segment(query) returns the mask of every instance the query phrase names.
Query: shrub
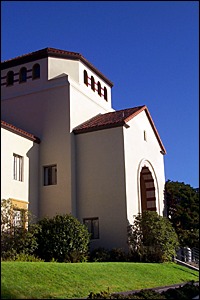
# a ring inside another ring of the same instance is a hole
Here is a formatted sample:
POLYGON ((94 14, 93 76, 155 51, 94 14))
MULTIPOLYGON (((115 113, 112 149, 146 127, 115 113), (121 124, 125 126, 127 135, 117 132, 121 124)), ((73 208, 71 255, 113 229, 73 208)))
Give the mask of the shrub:
POLYGON ((35 254, 46 261, 51 261, 53 260, 59 262, 81 262, 87 260, 88 248, 90 235, 86 227, 82 224, 74 217, 70 215, 57 215, 52 218, 44 218, 38 222, 40 229, 37 234, 38 248, 35 254))
POLYGON ((112 294, 109 292, 109 288, 108 287, 108 291, 101 291, 100 293, 96 293, 90 292, 90 293, 87 298, 88 299, 177 299, 181 300, 192 299, 198 295, 199 293, 199 286, 195 285, 194 286, 194 282, 190 282, 181 287, 175 289, 171 288, 167 290, 160 293, 155 291, 152 289, 143 289, 138 292, 136 292, 132 294, 125 295, 121 294, 112 294))
POLYGON ((27 224, 31 221, 32 217, 29 211, 25 210, 21 211, 23 217, 20 224, 17 226, 14 224, 13 219, 15 215, 15 207, 10 200, 5 200, 4 198, 1 202, 1 260, 15 260, 18 255, 22 253, 25 255, 33 255, 38 245, 36 239, 35 234, 38 230, 38 226, 33 224, 31 225, 27 224))
POLYGON ((90 254, 90 261, 95 262, 106 262, 110 261, 110 255, 109 250, 106 249, 102 247, 101 247, 94 249, 90 254))
POLYGON ((167 300, 168 299, 178 299, 183 300, 192 299, 198 295, 199 293, 199 286, 196 286, 193 281, 190 282, 181 287, 173 289, 171 288, 164 292, 161 293, 164 294, 167 300))
POLYGON ((117 262, 128 261, 128 257, 126 253, 120 248, 114 248, 110 250, 100 247, 95 249, 90 253, 90 261, 95 262, 117 262))
POLYGON ((167 218, 158 215, 157 212, 151 211, 144 211, 143 213, 138 215, 135 219, 134 224, 128 226, 128 241, 130 252, 132 259, 136 261, 151 262, 158 262, 171 261, 173 256, 175 255, 176 248, 178 247, 178 238, 176 232, 167 218))
POLYGON ((16 255, 14 259, 16 261, 31 262, 43 262, 45 261, 39 258, 34 256, 35 255, 29 255, 24 253, 20 253, 16 255))
POLYGON ((118 248, 114 248, 112 249, 111 249, 109 253, 110 253, 110 261, 115 262, 123 262, 128 261, 128 257, 126 253, 122 250, 124 249, 118 248))

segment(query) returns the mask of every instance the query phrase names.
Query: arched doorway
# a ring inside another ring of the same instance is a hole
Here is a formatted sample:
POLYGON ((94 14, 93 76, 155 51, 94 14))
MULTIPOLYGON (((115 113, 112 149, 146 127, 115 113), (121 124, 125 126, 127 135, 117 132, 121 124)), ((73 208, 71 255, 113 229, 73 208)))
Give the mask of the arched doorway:
POLYGON ((155 186, 153 177, 148 167, 144 166, 145 167, 142 167, 140 174, 140 186, 141 204, 141 211, 148 210, 153 211, 157 211, 156 207, 156 203, 155 186))

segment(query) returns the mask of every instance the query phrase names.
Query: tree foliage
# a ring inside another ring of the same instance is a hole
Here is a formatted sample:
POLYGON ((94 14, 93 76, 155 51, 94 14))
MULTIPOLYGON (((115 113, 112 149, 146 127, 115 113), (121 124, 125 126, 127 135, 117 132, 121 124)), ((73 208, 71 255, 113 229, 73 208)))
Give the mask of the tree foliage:
POLYGON ((165 196, 167 215, 177 233, 179 240, 181 246, 187 246, 191 248, 194 247, 199 247, 199 189, 192 188, 189 184, 185 184, 177 181, 175 182, 168 180, 165 185, 165 196))
POLYGON ((44 218, 38 222, 40 229, 37 235, 38 247, 36 254, 42 259, 46 261, 50 261, 54 260, 60 262, 75 262, 87 260, 86 259, 88 252, 89 241, 90 235, 85 225, 81 224, 76 218, 71 215, 57 215, 52 218, 44 218))
POLYGON ((17 227, 12 220, 14 220, 16 211, 15 212, 16 207, 12 203, 11 199, 2 199, 1 202, 1 258, 4 260, 16 260, 19 255, 29 256, 33 255, 38 245, 36 239, 35 234, 38 230, 37 225, 33 224, 32 225, 28 225, 31 219, 31 215, 29 211, 22 209, 21 212, 21 219, 17 227))
POLYGON ((171 261, 173 256, 175 255, 176 248, 178 247, 178 238, 176 233, 174 229, 168 219, 157 214, 157 212, 151 211, 145 211, 141 214, 138 214, 134 221, 134 224, 128 227, 128 242, 133 259, 145 262, 158 262, 171 261))

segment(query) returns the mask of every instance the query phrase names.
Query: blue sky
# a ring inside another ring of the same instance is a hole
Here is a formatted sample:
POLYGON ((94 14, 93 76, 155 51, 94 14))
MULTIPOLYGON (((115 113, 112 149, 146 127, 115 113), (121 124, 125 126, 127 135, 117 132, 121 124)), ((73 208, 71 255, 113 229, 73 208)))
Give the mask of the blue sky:
POLYGON ((146 104, 148 108, 167 152, 164 158, 165 162, 165 176, 167 180, 183 182, 195 187, 199 187, 199 34, 199 1, 194 1, 1 1, 1 57, 2 61, 47 47, 51 47, 80 53, 113 82, 112 97, 113 108, 117 110, 146 104))

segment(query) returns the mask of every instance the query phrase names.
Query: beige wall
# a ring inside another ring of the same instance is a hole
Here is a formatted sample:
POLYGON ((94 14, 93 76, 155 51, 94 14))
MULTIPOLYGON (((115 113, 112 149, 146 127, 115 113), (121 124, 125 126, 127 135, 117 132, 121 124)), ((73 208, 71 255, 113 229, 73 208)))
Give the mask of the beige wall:
MULTIPOLYGON (((34 80, 30 79, 25 83, 21 84, 17 83, 10 87, 2 87, 2 119, 37 136, 41 139, 39 159, 39 175, 37 176, 39 188, 39 195, 38 199, 39 205, 39 217, 52 216, 58 213, 72 213, 76 216, 76 197, 75 168, 73 134, 70 133, 75 126, 92 117, 100 112, 104 113, 111 110, 111 98, 107 103, 102 97, 100 101, 98 94, 93 92, 83 84, 83 76, 80 76, 80 68, 82 73, 84 68, 80 62, 72 61, 66 61, 62 59, 50 58, 25 64, 28 70, 36 63, 40 63, 41 69, 41 74, 40 79, 34 80), (53 164, 57 164, 57 185, 43 186, 43 167, 53 164), (89 97, 87 93, 92 93, 89 97), (80 78, 82 81, 78 82, 80 78)), ((23 65, 12 68, 13 72, 18 72, 23 65)), ((5 75, 8 70, 4 70, 5 75)))
POLYGON ((71 151, 69 129, 70 122, 69 111, 69 87, 66 74, 64 77, 48 81, 44 84, 42 89, 38 92, 26 93, 28 94, 14 97, 14 92, 12 98, 6 100, 2 100, 2 118, 8 122, 37 136, 41 139, 39 161, 39 217, 52 216, 58 213, 69 213, 72 211, 71 182, 71 151), (52 164, 57 164, 58 176, 57 185, 45 186, 43 184, 43 167, 52 164))
POLYGON ((30 209, 34 216, 38 216, 38 163, 39 145, 28 139, 18 135, 3 128, 1 128, 1 199, 13 199, 18 200, 18 202, 22 204, 25 203, 25 204, 29 203, 28 208, 30 209), (14 180, 13 175, 13 154, 19 155, 23 157, 23 176, 22 181, 14 180), (34 182, 30 179, 34 177, 34 182))
POLYGON ((138 212, 141 212, 140 185, 140 171, 145 164, 149 169, 153 177, 156 190, 156 200, 157 212, 161 215, 163 214, 164 204, 164 193, 163 195, 165 181, 164 168, 164 162, 163 155, 160 153, 161 149, 157 139, 146 115, 145 110, 128 122, 129 128, 124 128, 124 141, 126 173, 126 183, 127 205, 128 218, 130 223, 134 222, 133 221, 133 215, 137 215, 138 212), (147 141, 144 140, 144 131, 146 131, 147 141))
POLYGON ((100 240, 92 240, 92 247, 96 247, 103 246, 107 248, 120 247, 126 247, 127 218, 126 213, 126 200, 125 185, 124 162, 123 135, 122 128, 115 128, 113 129, 102 130, 94 132, 76 135, 76 145, 77 195, 77 207, 78 217, 81 222, 83 218, 97 217, 99 218, 100 240))

